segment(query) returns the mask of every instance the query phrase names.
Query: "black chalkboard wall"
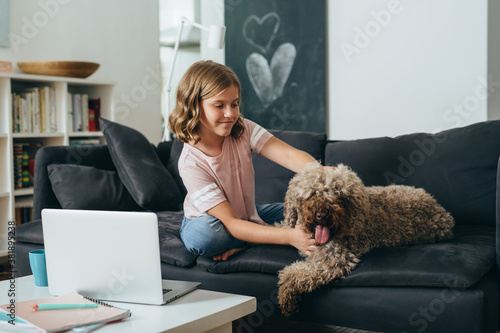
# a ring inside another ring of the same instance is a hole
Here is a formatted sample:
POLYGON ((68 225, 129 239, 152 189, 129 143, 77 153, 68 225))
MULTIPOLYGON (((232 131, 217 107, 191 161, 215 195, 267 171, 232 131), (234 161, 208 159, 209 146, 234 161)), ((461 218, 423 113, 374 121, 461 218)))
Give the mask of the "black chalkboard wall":
POLYGON ((236 72, 242 84, 242 112, 245 117, 254 121, 267 129, 288 130, 326 133, 326 112, 325 17, 325 0, 225 0, 226 50, 226 64, 236 72))

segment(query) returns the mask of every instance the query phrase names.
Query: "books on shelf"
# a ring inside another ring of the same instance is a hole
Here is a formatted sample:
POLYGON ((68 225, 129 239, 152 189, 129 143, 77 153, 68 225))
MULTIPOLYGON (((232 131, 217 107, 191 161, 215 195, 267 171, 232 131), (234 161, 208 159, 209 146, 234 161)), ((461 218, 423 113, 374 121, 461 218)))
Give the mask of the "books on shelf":
POLYGON ((70 146, 77 145, 98 145, 102 144, 101 140, 98 138, 72 138, 69 140, 69 144, 70 146))
MULTIPOLYGON (((57 132, 57 121, 56 98, 55 88, 51 87, 34 87, 24 89, 20 91, 12 93, 12 120, 14 133, 52 133, 57 132)), ((101 110, 101 105, 100 98, 89 98, 89 94, 72 93, 68 93, 67 106, 71 124, 74 132, 89 132, 100 131, 99 121, 101 110)))
POLYGON ((25 188, 33 186, 34 172, 35 160, 35 156, 37 152, 42 146, 42 142, 14 142, 14 163, 13 167, 14 175, 14 187, 17 189, 21 188, 25 188))
POLYGON ((15 209, 15 224, 16 226, 33 221, 33 206, 31 205, 25 205, 21 206, 16 206, 15 209))
POLYGON ((57 122, 55 90, 53 87, 36 87, 24 89, 19 92, 12 92, 12 120, 14 133, 52 133, 57 131, 57 122))
POLYGON ((73 131, 76 132, 90 132, 99 131, 100 129, 98 120, 100 116, 100 98, 94 99, 89 98, 88 94, 74 94, 68 93, 68 105, 70 105, 69 110, 70 116, 72 117, 73 131))
MULTIPOLYGON (((30 326, 46 332, 57 332, 79 327, 83 328, 92 325, 97 325, 127 318, 131 315, 130 310, 116 307, 103 302, 93 300, 82 296, 74 292, 67 294, 48 298, 31 300, 1 305, 0 310, 6 313, 10 316, 12 307, 15 309, 12 320, 17 319, 23 321, 23 327, 30 326), (74 306, 69 306, 65 309, 47 310, 34 311, 34 306, 42 304, 97 304, 97 307, 87 308, 74 308, 74 306)), ((8 320, 7 324, 11 325, 8 320)))
MULTIPOLYGON (((14 186, 16 190, 24 189, 28 189, 26 192, 22 191, 15 195, 25 196, 24 195, 30 196, 33 192, 28 190, 33 187, 35 172, 35 156, 38 150, 42 147, 42 143, 34 141, 28 142, 24 142, 14 141, 14 166, 13 170, 14 176, 14 186)), ((15 218, 16 226, 33 220, 33 205, 31 200, 16 200, 15 211, 15 218)))
POLYGON ((93 99, 89 99, 89 131, 99 131, 101 130, 99 122, 99 119, 101 115, 101 102, 100 98, 97 98, 93 99))

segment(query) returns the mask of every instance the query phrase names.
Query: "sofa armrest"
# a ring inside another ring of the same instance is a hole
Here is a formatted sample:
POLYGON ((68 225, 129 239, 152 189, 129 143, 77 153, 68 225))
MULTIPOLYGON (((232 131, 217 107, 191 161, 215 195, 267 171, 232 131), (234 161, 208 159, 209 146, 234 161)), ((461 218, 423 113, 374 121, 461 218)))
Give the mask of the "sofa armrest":
POLYGON ((35 159, 35 170, 33 204, 33 219, 41 219, 41 210, 45 208, 62 208, 54 193, 52 187, 48 174, 47 166, 51 164, 72 164, 89 166, 93 166, 99 169, 110 170, 116 170, 109 154, 107 145, 97 145, 95 146, 46 146, 41 148, 37 153, 35 159))

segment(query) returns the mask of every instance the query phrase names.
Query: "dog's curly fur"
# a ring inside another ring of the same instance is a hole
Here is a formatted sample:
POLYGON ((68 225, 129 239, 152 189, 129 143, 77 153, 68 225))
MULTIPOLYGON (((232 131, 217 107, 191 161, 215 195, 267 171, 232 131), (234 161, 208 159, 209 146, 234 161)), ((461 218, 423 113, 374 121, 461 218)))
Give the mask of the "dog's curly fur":
POLYGON ((391 247, 415 244, 432 243, 453 238, 454 219, 433 197, 422 189, 399 185, 365 187, 361 179, 347 166, 340 164, 333 168, 323 167, 318 163, 311 163, 291 180, 286 194, 284 220, 280 227, 292 228, 301 223, 310 233, 314 234, 319 245, 312 256, 289 265, 279 272, 279 289, 278 298, 283 314, 290 315, 298 311, 298 303, 303 293, 310 292, 350 273, 360 261, 360 257, 372 249, 382 247, 391 247))

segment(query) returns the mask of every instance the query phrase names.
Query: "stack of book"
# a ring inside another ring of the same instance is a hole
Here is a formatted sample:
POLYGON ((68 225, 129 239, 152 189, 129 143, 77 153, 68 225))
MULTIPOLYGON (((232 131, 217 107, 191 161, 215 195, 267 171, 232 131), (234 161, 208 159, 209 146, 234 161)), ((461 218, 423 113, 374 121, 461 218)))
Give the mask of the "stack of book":
POLYGON ((85 138, 73 138, 69 140, 69 144, 70 146, 79 145, 98 145, 102 144, 101 140, 98 138, 87 138, 83 137, 85 138))
POLYGON ((31 221, 33 221, 33 206, 31 205, 21 205, 15 207, 15 225, 18 226, 22 224, 27 223, 31 221))
POLYGON ((69 107, 69 113, 72 117, 73 131, 76 132, 90 132, 99 131, 100 129, 98 120, 100 116, 100 99, 90 99, 87 94, 74 94, 68 93, 68 97, 67 104, 69 107))
POLYGON ((21 188, 25 188, 33 186, 35 156, 37 152, 42 146, 42 142, 14 142, 14 187, 17 189, 21 188))
POLYGON ((57 122, 55 90, 53 87, 35 87, 12 93, 12 105, 13 133, 44 133, 57 132, 57 122))
MULTIPOLYGON (((13 167, 14 173, 14 185, 15 189, 29 188, 33 186, 33 182, 35 175, 35 156, 37 152, 42 146, 42 142, 14 142, 14 163, 13 167)), ((33 220, 33 210, 32 203, 27 203, 21 204, 16 201, 15 216, 16 226, 33 220)))

